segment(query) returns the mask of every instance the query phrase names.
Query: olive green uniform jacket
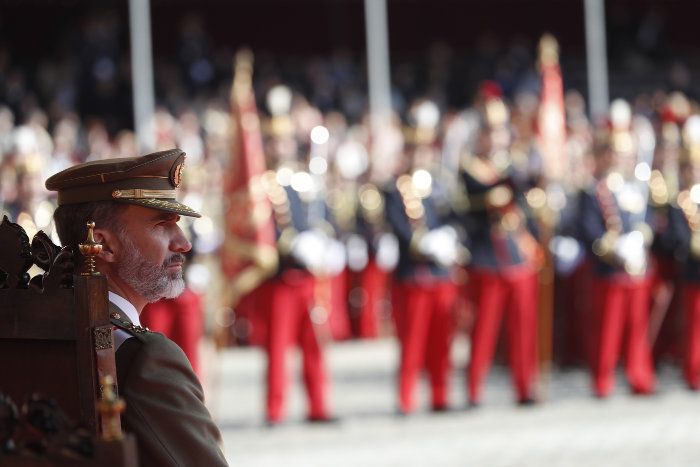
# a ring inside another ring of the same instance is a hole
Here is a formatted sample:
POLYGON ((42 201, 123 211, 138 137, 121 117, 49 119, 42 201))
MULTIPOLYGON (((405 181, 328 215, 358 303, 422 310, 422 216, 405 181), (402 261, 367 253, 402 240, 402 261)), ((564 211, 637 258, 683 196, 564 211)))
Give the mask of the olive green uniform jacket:
POLYGON ((110 302, 111 323, 135 337, 126 340, 116 352, 117 374, 119 393, 126 403, 126 409, 122 416, 122 425, 124 430, 135 435, 139 453, 139 464, 143 466, 177 466, 190 467, 203 466, 212 467, 228 465, 220 448, 221 435, 205 406, 202 387, 183 351, 175 343, 159 333, 151 332, 132 325, 128 317, 117 306, 110 302))

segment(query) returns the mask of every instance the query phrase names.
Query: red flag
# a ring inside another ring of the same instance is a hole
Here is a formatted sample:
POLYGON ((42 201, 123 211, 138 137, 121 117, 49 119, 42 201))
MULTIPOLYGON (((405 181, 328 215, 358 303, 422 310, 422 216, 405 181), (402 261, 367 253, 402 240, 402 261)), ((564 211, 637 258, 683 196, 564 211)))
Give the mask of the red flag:
POLYGON ((260 124, 252 87, 252 52, 243 50, 236 55, 235 74, 230 97, 232 132, 232 146, 231 157, 224 184, 224 200, 225 236, 221 257, 221 265, 227 281, 224 290, 225 303, 233 307, 245 296, 276 271, 278 260, 275 231, 271 205, 264 188, 265 162, 260 124))
POLYGON ((542 85, 538 118, 539 143, 543 160, 544 172, 547 180, 561 181, 568 164, 565 147, 566 143, 566 126, 563 87, 562 77, 559 63, 557 42, 553 36, 545 34, 540 41, 540 69, 542 80, 542 85))

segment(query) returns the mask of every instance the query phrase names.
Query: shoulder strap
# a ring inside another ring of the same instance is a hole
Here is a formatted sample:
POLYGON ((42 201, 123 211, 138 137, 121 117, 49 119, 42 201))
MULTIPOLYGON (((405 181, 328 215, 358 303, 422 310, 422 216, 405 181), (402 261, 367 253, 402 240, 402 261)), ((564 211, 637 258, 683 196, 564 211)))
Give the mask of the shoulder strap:
POLYGON ((616 201, 613 194, 608 187, 605 179, 602 179, 597 182, 595 189, 595 197, 602 215, 607 230, 622 233, 623 229, 622 221, 619 214, 616 201))
POLYGON ((151 331, 147 327, 143 327, 138 325, 134 325, 126 314, 121 309, 111 302, 109 302, 110 322, 116 327, 124 331, 140 340, 144 339, 143 335, 151 331))

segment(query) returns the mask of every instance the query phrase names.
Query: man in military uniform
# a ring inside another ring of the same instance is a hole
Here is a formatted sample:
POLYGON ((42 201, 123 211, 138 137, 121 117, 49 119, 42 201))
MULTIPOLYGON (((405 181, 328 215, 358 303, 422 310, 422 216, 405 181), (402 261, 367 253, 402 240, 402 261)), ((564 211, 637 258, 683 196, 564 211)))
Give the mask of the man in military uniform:
MULTIPOLYGON (((655 266, 655 274, 652 282, 651 291, 652 302, 649 321, 649 336, 654 360, 668 359, 677 360, 681 355, 681 296, 680 292, 681 276, 676 255, 675 235, 671 227, 670 217, 679 193, 679 165, 689 161, 681 161, 682 151, 681 127, 688 114, 676 111, 678 106, 673 104, 676 99, 670 97, 659 113, 660 127, 649 184, 650 188, 650 225, 654 233, 654 237, 651 247, 651 253, 655 266)), ((678 97, 688 105, 683 96, 673 93, 678 97)))
POLYGON ((412 166, 402 174, 385 190, 386 218, 398 240, 399 260, 394 274, 393 307, 401 351, 399 375, 399 412, 405 415, 415 410, 415 384, 424 365, 429 373, 432 393, 431 410, 439 412, 448 410, 448 399, 450 360, 450 348, 453 331, 453 308, 457 293, 456 285, 450 276, 450 269, 461 259, 457 231, 447 223, 451 210, 445 199, 439 196, 440 190, 431 172, 434 168, 437 151, 433 145, 435 125, 421 125, 421 113, 431 116, 437 113, 437 107, 432 102, 425 101, 416 104, 414 111, 419 116, 412 143, 407 150, 412 166))
MULTIPOLYGON (((624 334, 626 336, 626 373, 632 391, 637 394, 648 394, 654 392, 655 378, 651 361, 651 352, 647 336, 650 299, 650 286, 651 272, 648 266, 648 256, 652 233, 647 221, 647 200, 633 179, 636 157, 635 141, 629 127, 620 121, 627 118, 615 117, 616 125, 605 125, 596 131, 594 146, 595 169, 593 185, 581 192, 579 203, 579 216, 578 231, 582 242, 592 254, 594 315, 593 324, 594 355, 592 365, 593 390, 597 397, 607 397, 614 388, 614 374, 624 334)), ((630 114, 619 103, 619 114, 630 114)))
MULTIPOLYGON (((398 259, 398 248, 395 236, 387 231, 384 213, 384 200, 376 183, 369 182, 370 174, 367 151, 363 142, 353 135, 340 145, 334 158, 337 179, 329 193, 330 200, 329 204, 342 234, 346 247, 348 261, 347 276, 348 302, 354 335, 361 338, 375 338, 379 335, 381 319, 386 305, 388 279, 398 259)), ((364 130, 353 127, 352 132, 359 133, 364 130)))
POLYGON ((537 361, 537 318, 538 296, 537 268, 541 258, 541 251, 533 234, 535 230, 524 196, 524 189, 513 168, 508 151, 510 144, 510 131, 508 127, 508 110, 503 101, 495 97, 487 103, 475 140, 474 155, 464 163, 462 175, 469 202, 469 210, 464 220, 473 256, 469 265, 470 294, 475 306, 475 319, 471 336, 471 355, 467 373, 469 403, 474 406, 480 404, 483 383, 491 364, 501 322, 504 316, 507 323, 508 353, 518 404, 528 404, 535 401, 534 386, 538 372, 537 361))
POLYGON ((366 183, 359 188, 358 192, 360 212, 357 217, 358 232, 362 234, 367 246, 367 262, 360 275, 360 285, 364 293, 364 298, 359 315, 359 338, 375 338, 380 334, 390 276, 398 261, 398 242, 395 235, 390 232, 385 219, 385 201, 378 187, 371 183, 366 183))
POLYGON ((692 115, 684 125, 683 138, 684 147, 680 168, 680 191, 669 206, 669 223, 673 246, 679 261, 678 270, 681 276, 682 286, 683 320, 684 336, 683 375, 689 389, 696 391, 700 389, 700 215, 698 191, 700 179, 700 115, 692 115))
POLYGON ((325 238, 320 232, 310 229, 306 215, 306 207, 299 195, 290 185, 280 184, 274 171, 268 171, 264 177, 264 185, 273 207, 280 262, 277 273, 262 285, 258 299, 267 317, 268 332, 265 346, 268 358, 266 415, 268 424, 273 425, 282 421, 285 415, 285 402, 288 382, 286 367, 287 355, 291 345, 299 345, 303 358, 303 374, 309 402, 308 422, 322 422, 330 420, 326 403, 327 377, 323 356, 322 339, 319 335, 328 317, 326 309, 316 308, 316 283, 313 272, 319 273, 323 270, 325 238))
POLYGON ((147 303, 178 296, 184 289, 182 270, 185 253, 192 248, 177 223, 180 215, 199 217, 198 213, 175 200, 176 190, 179 186, 185 155, 179 148, 134 158, 106 159, 77 165, 55 174, 46 181, 46 188, 58 192, 58 208, 53 215, 61 242, 77 251, 77 246, 84 238, 84 227, 88 221, 95 221, 94 239, 103 246, 96 262, 98 271, 107 277, 112 324, 117 328, 114 334, 119 392, 128 405, 122 419, 124 429, 136 435, 141 464, 151 466, 190 465, 223 466, 227 463, 219 446, 220 434, 204 404, 202 388, 183 351, 166 337, 140 326, 139 315, 147 303))
MULTIPOLYGON (((284 86, 277 86, 267 95, 270 101, 284 101, 282 105, 270 105, 272 116, 266 149, 267 166, 276 169, 265 172, 260 180, 271 205, 276 234, 279 260, 277 272, 260 286, 256 299, 266 317, 267 333, 265 344, 267 355, 267 376, 266 421, 271 426, 282 422, 285 416, 285 406, 288 381, 286 366, 288 353, 295 345, 300 348, 303 359, 303 378, 307 393, 308 405, 307 420, 312 423, 333 421, 327 406, 327 376, 323 356, 323 342, 328 336, 329 288, 317 289, 316 276, 329 275, 328 261, 336 257, 326 249, 332 243, 327 233, 314 225, 324 221, 323 213, 319 214, 322 200, 313 197, 313 177, 298 160, 302 150, 294 133, 299 130, 290 117, 291 91, 284 86)), ((344 267, 344 251, 341 250, 342 258, 344 267)))

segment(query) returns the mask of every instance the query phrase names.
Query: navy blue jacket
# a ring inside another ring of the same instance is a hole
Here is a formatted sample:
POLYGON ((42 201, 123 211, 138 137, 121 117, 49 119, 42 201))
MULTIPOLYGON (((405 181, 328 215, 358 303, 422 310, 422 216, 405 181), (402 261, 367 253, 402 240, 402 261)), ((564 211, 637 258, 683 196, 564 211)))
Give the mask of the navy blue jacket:
POLYGON ((679 264, 682 280, 688 282, 695 284, 700 283, 700 260, 691 254, 690 244, 692 236, 692 233, 687 220, 684 214, 680 208, 675 206, 669 206, 668 210, 669 238, 665 241, 673 248, 673 253, 679 264))
MULTIPOLYGON (((415 231, 406 213, 401 193, 397 189, 394 183, 384 188, 385 208, 386 221, 398 239, 399 245, 399 261, 394 274, 401 281, 429 282, 433 280, 446 279, 449 275, 449 270, 429 259, 413 252, 410 247, 415 231)), ((430 230, 438 228, 444 225, 449 217, 444 215, 439 208, 441 203, 437 203, 435 197, 432 195, 421 200, 425 212, 424 219, 426 228, 430 230)))
MULTIPOLYGON (((291 220, 289 225, 280 225, 275 218, 276 238, 278 242, 285 228, 290 227, 294 228, 298 232, 302 232, 309 229, 308 215, 309 217, 308 204, 303 201, 295 190, 288 186, 284 187, 287 194, 289 213, 291 220)), ((285 270, 293 269, 306 270, 305 266, 301 264, 291 255, 280 255, 277 276, 280 276, 285 270)))
MULTIPOLYGON (((577 237, 586 248, 593 263, 593 270, 595 275, 605 277, 625 272, 623 265, 612 263, 593 253, 593 244, 607 232, 604 215, 596 194, 596 185, 580 192, 578 210, 577 237)), ((616 212, 620 216, 622 230, 621 235, 633 231, 634 223, 638 221, 633 213, 620 208, 615 196, 611 194, 610 196, 614 203, 616 212)), ((651 210, 647 209, 644 221, 648 224, 651 216, 651 210)))
POLYGON ((472 256, 470 265, 475 268, 496 270, 508 267, 526 264, 527 260, 518 243, 516 236, 523 232, 518 230, 511 231, 501 228, 502 216, 503 212, 486 206, 484 202, 489 191, 497 187, 504 187, 511 191, 513 197, 509 207, 525 214, 525 228, 536 239, 537 230, 533 219, 528 214, 529 209, 524 199, 522 188, 516 185, 509 173, 504 177, 488 184, 481 182, 467 171, 462 171, 462 177, 471 205, 467 215, 463 217, 464 225, 469 241, 469 247, 472 256))

